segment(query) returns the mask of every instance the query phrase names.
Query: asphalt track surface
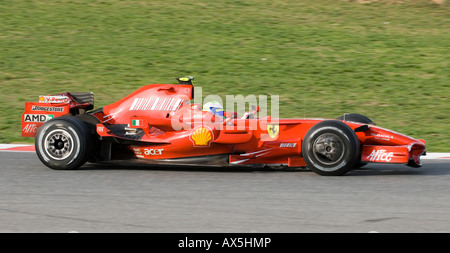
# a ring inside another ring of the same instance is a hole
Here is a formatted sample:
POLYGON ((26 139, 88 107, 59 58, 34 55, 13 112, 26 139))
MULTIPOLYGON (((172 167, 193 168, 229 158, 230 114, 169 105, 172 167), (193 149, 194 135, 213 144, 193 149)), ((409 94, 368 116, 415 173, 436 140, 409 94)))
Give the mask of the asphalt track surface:
POLYGON ((99 165, 90 163, 76 171, 54 171, 44 166, 33 152, 0 152, 0 232, 6 233, 15 232, 35 233, 48 232, 64 233, 76 231, 82 233, 124 232, 149 233, 216 233, 276 233, 280 232, 299 233, 329 232, 338 233, 345 232, 364 233, 375 231, 382 233, 450 232, 450 160, 424 160, 423 168, 412 168, 402 165, 387 165, 371 164, 340 177, 322 177, 310 171, 269 171, 209 169, 189 169, 164 167, 99 165))

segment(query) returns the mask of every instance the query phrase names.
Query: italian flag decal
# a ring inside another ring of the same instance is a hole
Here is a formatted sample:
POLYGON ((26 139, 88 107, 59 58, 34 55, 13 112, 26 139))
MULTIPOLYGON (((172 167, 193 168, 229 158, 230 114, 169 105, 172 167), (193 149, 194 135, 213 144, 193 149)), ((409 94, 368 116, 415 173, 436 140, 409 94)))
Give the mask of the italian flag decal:
POLYGON ((132 121, 132 126, 139 127, 139 126, 143 126, 143 120, 137 119, 133 120, 132 121))

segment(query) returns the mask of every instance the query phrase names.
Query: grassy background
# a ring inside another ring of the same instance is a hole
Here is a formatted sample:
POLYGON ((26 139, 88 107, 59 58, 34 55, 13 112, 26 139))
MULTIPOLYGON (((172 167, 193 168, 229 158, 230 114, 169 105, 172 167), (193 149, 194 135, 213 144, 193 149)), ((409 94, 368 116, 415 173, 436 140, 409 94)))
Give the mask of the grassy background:
POLYGON ((0 143, 32 142, 34 140, 20 137, 20 119, 25 101, 37 101, 38 96, 67 91, 94 91, 96 98, 96 108, 114 102, 138 88, 148 83, 175 83, 175 77, 187 75, 195 76, 195 85, 203 87, 203 95, 218 94, 224 98, 228 94, 269 94, 280 95, 280 117, 313 117, 336 118, 345 113, 361 113, 373 119, 379 125, 415 137, 427 140, 428 151, 450 152, 450 4, 437 5, 425 0, 397 1, 378 1, 370 4, 333 0, 234 0, 216 1, 184 0, 121 1, 61 0, 48 1, 36 0, 3 0, 0 4, 0 143))

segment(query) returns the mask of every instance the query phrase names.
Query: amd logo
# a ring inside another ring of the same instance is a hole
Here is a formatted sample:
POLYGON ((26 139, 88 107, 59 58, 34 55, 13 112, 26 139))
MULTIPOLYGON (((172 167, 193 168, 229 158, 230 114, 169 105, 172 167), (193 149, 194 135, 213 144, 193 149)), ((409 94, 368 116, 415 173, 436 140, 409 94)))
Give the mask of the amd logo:
POLYGON ((25 114, 24 117, 24 122, 45 122, 49 120, 54 118, 54 115, 36 114, 25 114))

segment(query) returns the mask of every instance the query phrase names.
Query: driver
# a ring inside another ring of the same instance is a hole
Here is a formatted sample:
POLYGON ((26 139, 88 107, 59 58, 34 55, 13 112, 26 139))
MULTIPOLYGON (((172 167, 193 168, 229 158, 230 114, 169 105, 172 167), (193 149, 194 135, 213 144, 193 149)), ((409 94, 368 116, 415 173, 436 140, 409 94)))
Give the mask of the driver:
POLYGON ((225 118, 225 114, 223 108, 223 107, 219 102, 215 101, 213 101, 206 103, 203 107, 203 111, 208 111, 219 117, 224 118, 225 118))

